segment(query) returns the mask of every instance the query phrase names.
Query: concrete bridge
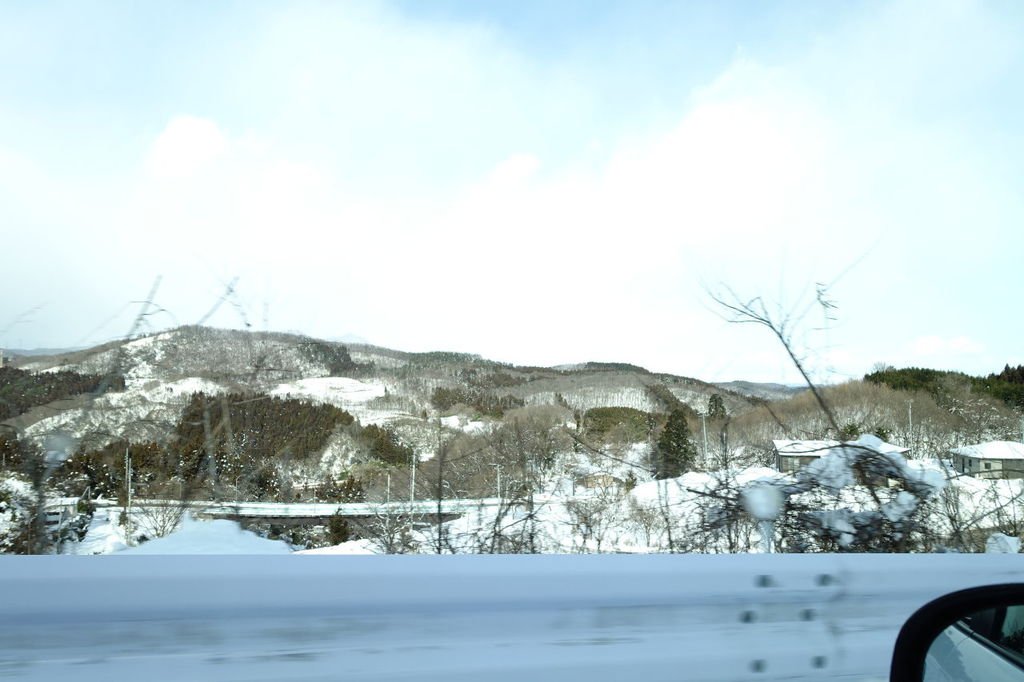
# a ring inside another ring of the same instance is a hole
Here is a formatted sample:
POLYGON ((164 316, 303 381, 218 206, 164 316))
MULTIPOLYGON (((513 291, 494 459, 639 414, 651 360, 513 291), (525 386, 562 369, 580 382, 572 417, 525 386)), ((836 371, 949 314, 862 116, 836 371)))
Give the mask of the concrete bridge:
MULTIPOLYGON (((283 503, 257 502, 206 502, 193 505, 193 516, 207 518, 220 518, 241 521, 258 521, 289 526, 293 525, 326 524, 332 516, 340 516, 357 523, 383 517, 398 517, 407 518, 414 523, 437 523, 439 514, 439 507, 436 500, 408 501, 384 503, 283 503)), ((449 521, 460 517, 466 513, 501 504, 499 499, 461 500, 442 500, 440 507, 440 521, 449 521)))
MULTIPOLYGON (((232 501, 186 501, 162 499, 140 499, 132 501, 132 507, 138 509, 185 506, 192 515, 199 518, 226 519, 244 522, 261 522, 287 526, 326 524, 332 516, 341 516, 356 523, 383 517, 402 517, 410 519, 414 523, 437 523, 439 512, 437 500, 346 503, 291 503, 232 501)), ((441 521, 449 521, 464 515, 508 504, 508 500, 497 498, 451 499, 442 501, 440 507, 441 521)), ((123 506, 111 500, 108 504, 97 502, 97 506, 118 507, 123 506)))

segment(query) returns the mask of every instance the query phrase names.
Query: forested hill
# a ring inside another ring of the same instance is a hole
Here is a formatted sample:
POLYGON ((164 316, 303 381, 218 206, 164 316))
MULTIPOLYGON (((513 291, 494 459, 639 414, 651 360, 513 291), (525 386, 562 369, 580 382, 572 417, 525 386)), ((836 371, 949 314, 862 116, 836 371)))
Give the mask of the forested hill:
MULTIPOLYGON (((191 392, 248 392, 302 396, 352 410, 361 421, 379 422, 464 409, 479 416, 499 419, 510 410, 540 406, 558 406, 572 413, 607 407, 625 407, 652 413, 684 408, 693 415, 706 410, 711 396, 718 395, 728 413, 744 409, 757 402, 745 390, 735 391, 690 378, 652 372, 642 367, 622 362, 584 362, 566 367, 527 367, 492 361, 478 355, 453 352, 407 352, 363 344, 347 345, 289 333, 257 332, 188 326, 77 351, 16 359, 21 370, 34 376, 122 376, 127 390, 124 400, 102 402, 88 410, 65 412, 58 422, 79 436, 92 431, 116 433, 131 440, 162 442, 169 436, 191 392)), ((18 428, 56 428, 57 422, 44 412, 34 412, 19 421, 18 428), (49 422, 35 426, 41 418, 49 422)))
POLYGON ((81 374, 71 371, 61 371, 45 373, 33 373, 10 367, 0 367, 0 420, 5 420, 22 414, 33 408, 85 393, 99 393, 124 390, 124 381, 122 377, 114 375, 105 376, 81 374))
MULTIPOLYGON (((385 502, 395 499, 489 498, 496 495, 528 504, 524 496, 539 493, 560 496, 577 529, 608 528, 630 517, 638 530, 661 515, 632 504, 631 489, 656 493, 655 479, 700 475, 708 480, 749 470, 755 476, 774 475, 776 439, 853 439, 868 434, 907 449, 911 458, 933 468, 957 446, 1019 438, 1024 367, 1008 367, 985 378, 921 368, 879 370, 862 380, 820 387, 828 415, 809 390, 738 382, 721 386, 611 360, 552 367, 517 366, 458 352, 406 352, 362 344, 347 345, 291 334, 185 327, 74 352, 27 359, 0 374, 0 404, 7 407, 0 432, 0 476, 23 477, 44 450, 51 457, 50 486, 60 496, 121 496, 128 487, 125 456, 131 461, 132 489, 141 499, 220 499, 276 501, 385 502)), ((508 540, 504 550, 530 548, 535 536, 508 540)), ((600 550, 590 529, 573 547, 600 550)), ((397 536, 388 541, 386 552, 406 541, 397 536)))
POLYGON ((983 377, 969 375, 959 372, 914 367, 901 369, 887 368, 867 374, 864 378, 868 382, 885 385, 897 390, 926 392, 940 403, 947 402, 951 394, 966 387, 976 392, 996 398, 1013 407, 1024 410, 1024 364, 1013 367, 1007 364, 1001 372, 993 373, 983 377))
POLYGON ((63 369, 92 374, 118 373, 130 382, 147 380, 172 381, 187 377, 196 377, 245 385, 313 376, 342 376, 357 370, 345 345, 294 334, 231 330, 194 326, 185 326, 165 332, 107 344, 75 352, 17 359, 20 368, 37 371, 63 369))

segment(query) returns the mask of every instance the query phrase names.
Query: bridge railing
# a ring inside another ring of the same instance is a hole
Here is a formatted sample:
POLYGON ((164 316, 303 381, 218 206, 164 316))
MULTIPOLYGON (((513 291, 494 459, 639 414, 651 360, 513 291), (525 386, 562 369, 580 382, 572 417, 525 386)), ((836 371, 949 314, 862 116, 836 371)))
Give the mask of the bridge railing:
MULTIPOLYGON (((198 500, 184 502, 171 499, 136 499, 132 503, 135 508, 158 507, 178 507, 185 504, 197 514, 209 517, 301 517, 323 517, 338 514, 345 516, 368 516, 386 514, 437 514, 437 500, 400 501, 372 503, 290 503, 198 500)), ((441 502, 442 513, 446 515, 463 513, 477 509, 500 506, 509 502, 498 498, 476 499, 446 499, 441 502)), ((111 500, 105 506, 123 506, 111 500)))

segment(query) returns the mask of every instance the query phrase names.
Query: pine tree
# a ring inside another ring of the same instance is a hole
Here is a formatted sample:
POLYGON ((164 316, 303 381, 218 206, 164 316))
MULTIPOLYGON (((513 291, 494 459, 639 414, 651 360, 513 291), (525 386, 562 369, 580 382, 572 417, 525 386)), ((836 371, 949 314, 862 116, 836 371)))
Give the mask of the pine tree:
POLYGON ((709 398, 707 412, 707 417, 711 419, 722 419, 726 418, 727 414, 721 394, 712 394, 709 398))
POLYGON ((659 479, 678 477, 687 471, 692 470, 697 457, 697 449, 691 438, 691 434, 685 412, 677 409, 672 411, 658 440, 656 448, 656 466, 655 477, 659 479))
POLYGON ((339 512, 330 517, 328 525, 329 542, 333 545, 343 544, 351 539, 351 531, 348 522, 339 512))

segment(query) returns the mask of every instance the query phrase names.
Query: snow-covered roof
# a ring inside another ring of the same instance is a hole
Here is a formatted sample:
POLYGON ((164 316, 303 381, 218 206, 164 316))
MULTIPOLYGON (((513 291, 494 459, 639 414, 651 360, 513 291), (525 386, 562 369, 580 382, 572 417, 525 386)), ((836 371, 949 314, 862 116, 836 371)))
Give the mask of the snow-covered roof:
POLYGON ((961 456, 983 459, 997 459, 1001 460, 1014 459, 1024 459, 1024 443, 1009 441, 993 441, 989 442, 965 446, 952 450, 952 453, 961 456))
POLYGON ((829 440, 773 440, 774 449, 780 454, 785 455, 823 455, 830 449, 838 445, 839 441, 829 440))
MULTIPOLYGON (((833 448, 842 445, 839 441, 831 440, 773 440, 773 444, 777 453, 781 455, 800 456, 822 456, 826 454, 833 448)), ((898 446, 878 440, 876 449, 882 453, 907 453, 909 449, 898 446)), ((857 444, 856 440, 848 443, 857 444)))

